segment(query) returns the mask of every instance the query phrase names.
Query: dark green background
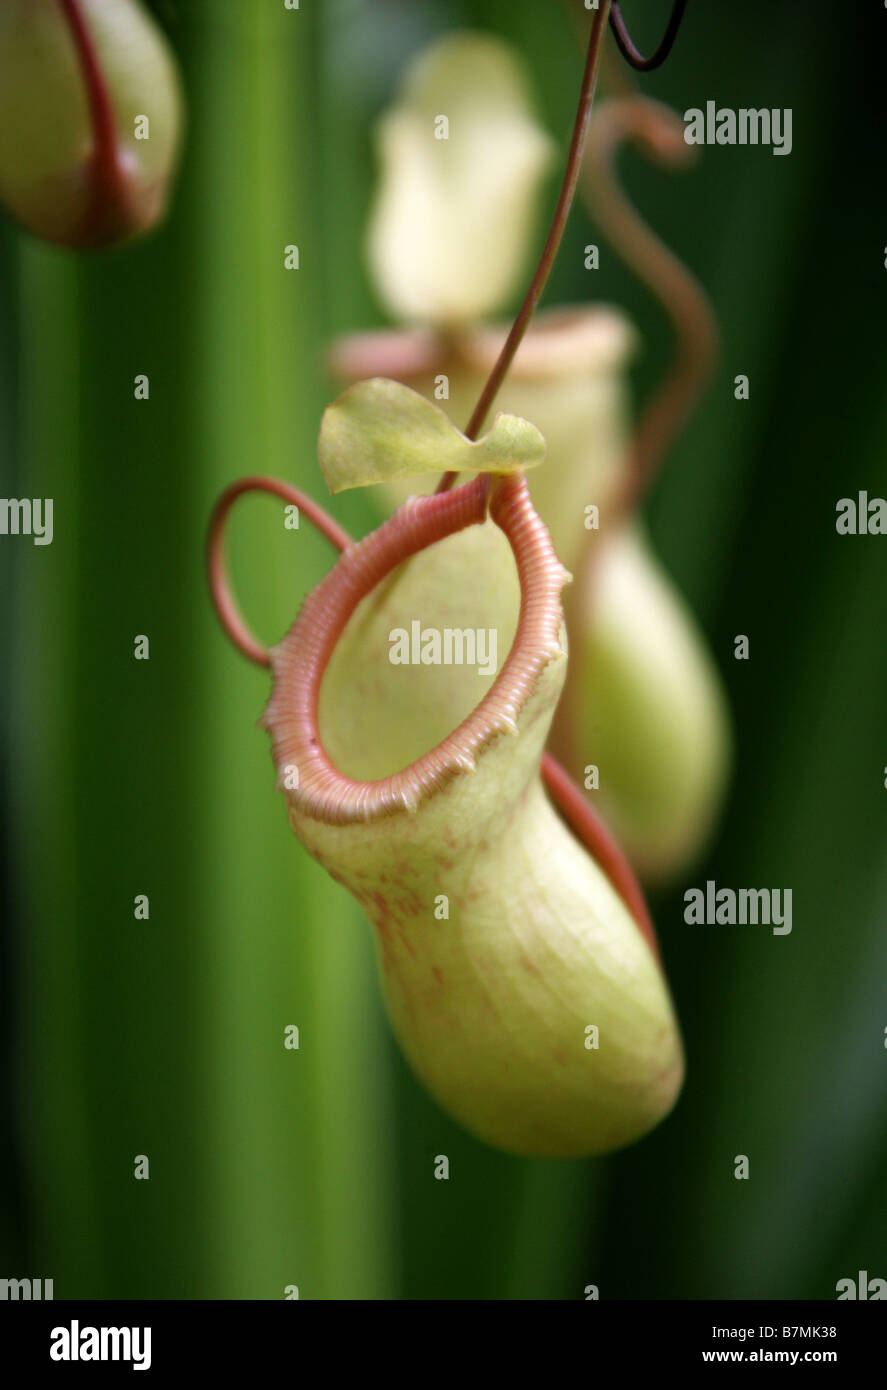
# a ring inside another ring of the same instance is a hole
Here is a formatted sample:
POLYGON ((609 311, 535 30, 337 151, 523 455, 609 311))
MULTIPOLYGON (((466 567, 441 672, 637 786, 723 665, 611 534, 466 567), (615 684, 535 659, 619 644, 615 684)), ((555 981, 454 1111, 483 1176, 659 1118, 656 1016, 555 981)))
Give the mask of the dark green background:
MULTIPOLYGON (((0 227, 0 458, 3 494, 55 497, 54 545, 0 541, 5 882, 0 1277, 54 1277, 56 1297, 278 1297, 294 1282, 303 1297, 581 1298, 589 1282, 606 1298, 833 1298, 838 1278, 887 1274, 887 789, 887 538, 836 536, 835 502, 860 490, 887 497, 884 90, 887 13, 878 4, 692 4, 673 58, 639 87, 675 105, 792 107, 794 151, 781 159, 760 148, 706 148, 695 172, 671 176, 626 155, 625 179, 638 205, 710 289, 723 331, 721 366, 705 405, 679 442, 647 507, 657 548, 699 613, 728 686, 739 743, 735 781, 712 857, 653 905, 688 1048, 688 1081, 674 1115, 630 1152, 587 1163, 521 1161, 492 1152, 450 1125, 407 1073, 382 1018, 368 928, 353 904, 305 855, 288 829, 257 719, 268 680, 233 654, 210 615, 201 568, 206 517, 220 487, 246 471, 275 472, 323 496, 313 451, 320 411, 332 392, 320 362, 330 335, 383 321, 366 282, 361 248, 372 175, 371 126, 407 58, 433 34, 464 23, 509 36, 530 58, 545 124, 566 142, 581 62, 563 5, 308 0, 297 15, 268 0, 162 0, 155 8, 182 60, 189 105, 188 141, 173 213, 158 235, 130 250, 79 258, 0 227), (794 889, 794 932, 685 926, 682 888, 706 881, 794 889), (300 273, 283 272, 282 247, 300 244, 300 273), (150 374, 150 403, 133 401, 133 376, 150 374), (133 921, 133 896, 150 894, 150 922, 133 921), (151 636, 150 662, 132 660, 135 634, 151 636), (751 660, 733 662, 735 634, 749 635, 751 660), (150 1157, 150 1182, 133 1181, 134 1155, 150 1157), (298 1054, 281 1046, 288 1023, 302 1029, 298 1054), (750 376, 750 401, 733 400, 733 377, 750 376), (437 1153, 450 1156, 450 1182, 432 1178, 437 1153), (733 1179, 737 1153, 750 1156, 750 1181, 733 1179)), ((275 503, 246 501, 234 525, 233 566, 245 608, 269 640, 281 632, 331 556, 309 532, 283 533, 275 503)), ((623 305, 643 331, 639 400, 668 360, 668 331, 653 303, 607 251, 593 281, 581 265, 590 226, 577 208, 547 302, 600 298, 623 305)), ((625 2, 626 16, 643 48, 655 43, 669 6, 625 2)), ((372 524, 368 499, 353 495, 334 510, 355 531, 372 524)))

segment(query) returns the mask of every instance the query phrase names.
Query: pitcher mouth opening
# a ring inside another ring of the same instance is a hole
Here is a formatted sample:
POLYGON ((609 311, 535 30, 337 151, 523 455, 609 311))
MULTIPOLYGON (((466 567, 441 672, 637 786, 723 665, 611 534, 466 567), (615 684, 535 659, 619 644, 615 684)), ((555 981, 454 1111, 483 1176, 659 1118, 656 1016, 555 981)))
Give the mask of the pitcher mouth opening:
POLYGON ((421 803, 461 773, 472 772, 482 751, 500 734, 517 734, 517 721, 545 666, 563 651, 560 592, 570 578, 556 557, 546 526, 535 512, 524 477, 491 478, 483 475, 452 491, 409 499, 387 522, 360 542, 348 547, 323 582, 307 598, 286 637, 269 652, 274 685, 260 722, 271 735, 275 766, 292 806, 308 818, 334 825, 367 822, 418 809, 421 803), (321 679, 335 647, 356 606, 402 562, 440 540, 485 521, 488 515, 507 537, 516 564, 521 594, 518 626, 509 652, 490 690, 464 720, 429 752, 388 777, 363 782, 346 776, 330 761, 318 729, 321 679), (297 769, 297 786, 286 781, 286 769, 297 769))

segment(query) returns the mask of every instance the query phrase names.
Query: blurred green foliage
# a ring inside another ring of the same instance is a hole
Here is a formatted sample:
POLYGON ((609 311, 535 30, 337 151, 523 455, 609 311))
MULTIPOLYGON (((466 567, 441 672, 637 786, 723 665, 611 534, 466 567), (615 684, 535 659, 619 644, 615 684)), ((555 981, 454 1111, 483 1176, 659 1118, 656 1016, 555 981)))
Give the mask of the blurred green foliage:
MULTIPOLYGON (((519 1161, 486 1149, 449 1123, 406 1072, 381 1015, 369 930, 352 902, 306 856, 289 831, 257 720, 268 680, 230 651, 210 612, 201 568, 205 522, 217 491, 241 473, 271 471, 322 497, 314 440, 324 401, 323 346, 333 334, 382 321, 366 282, 361 248, 372 177, 371 125, 407 57, 442 29, 474 24, 511 38, 530 58, 547 127, 565 138, 581 58, 563 5, 337 0, 291 12, 257 0, 164 0, 154 6, 184 66, 190 126, 178 193, 167 227, 142 246, 86 259, 38 245, 5 223, 0 232, 0 464, 3 494, 55 498, 53 546, 0 543, 4 811, 3 1072, 1 1275, 55 1278, 56 1297, 278 1297, 294 1282, 303 1297, 577 1298, 594 1282, 604 1298, 834 1297, 835 1281, 860 1269, 887 1276, 887 933, 887 662, 887 540, 835 535, 835 502, 860 490, 887 496, 883 12, 826 5, 692 6, 672 59, 639 85, 672 105, 791 106, 795 148, 785 159, 760 148, 705 148, 696 171, 670 176, 628 154, 625 179, 637 204, 710 289, 724 334, 720 370, 704 406, 677 446, 647 509, 656 546, 703 621, 730 691, 739 747, 729 814, 708 862, 653 905, 688 1048, 688 1084, 672 1118, 631 1151, 589 1163, 519 1161), (684 925, 683 889, 706 882, 794 889, 793 933, 684 925), (283 271, 283 246, 300 245, 300 273, 283 271), (133 376, 150 375, 150 403, 133 400, 133 376), (133 920, 135 894, 150 894, 150 922, 133 920), (132 660, 137 633, 151 636, 150 662, 132 660), (151 1182, 133 1181, 135 1155, 150 1156, 151 1182), (435 1154, 450 1156, 450 1181, 433 1180, 435 1154), (737 633, 750 636, 750 661, 732 660, 737 633), (750 1156, 750 1181, 733 1179, 735 1154, 750 1156), (733 377, 750 376, 749 402, 734 401, 733 377), (300 1026, 300 1051, 283 1050, 283 1028, 300 1026)), ((232 529, 232 568, 245 611, 270 641, 331 558, 311 532, 283 533, 272 501, 245 502, 232 529)), ((577 208, 547 302, 604 299, 625 306, 644 334, 635 387, 641 400, 668 358, 668 332, 656 309, 608 250, 592 276, 581 253, 594 234, 577 208)), ((358 494, 336 500, 336 515, 357 533, 373 524, 369 501, 358 494)), ((657 40, 668 5, 628 15, 642 49, 657 40)))

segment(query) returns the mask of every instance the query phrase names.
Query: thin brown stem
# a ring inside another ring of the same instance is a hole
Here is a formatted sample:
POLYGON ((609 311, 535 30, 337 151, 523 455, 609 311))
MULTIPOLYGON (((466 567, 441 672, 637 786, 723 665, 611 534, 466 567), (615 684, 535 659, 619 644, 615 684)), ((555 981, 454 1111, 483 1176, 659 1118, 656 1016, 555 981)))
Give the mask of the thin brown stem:
MULTIPOLYGON (((599 92, 606 99, 615 96, 627 96, 637 92, 637 81, 632 68, 623 60, 615 41, 602 43, 599 79, 599 92)), ((575 0, 561 0, 561 4, 580 51, 584 53, 586 48, 591 17, 590 12, 575 4, 575 0)))
MULTIPOLYGON (((565 172, 550 228, 538 263, 527 292, 496 362, 487 380, 464 432, 469 439, 476 438, 507 373, 543 292, 560 246, 580 175, 586 136, 595 92, 602 42, 606 29, 610 0, 603 0, 591 27, 585 64, 565 172)), ((445 491, 453 485, 456 474, 445 473, 437 491, 445 491)))

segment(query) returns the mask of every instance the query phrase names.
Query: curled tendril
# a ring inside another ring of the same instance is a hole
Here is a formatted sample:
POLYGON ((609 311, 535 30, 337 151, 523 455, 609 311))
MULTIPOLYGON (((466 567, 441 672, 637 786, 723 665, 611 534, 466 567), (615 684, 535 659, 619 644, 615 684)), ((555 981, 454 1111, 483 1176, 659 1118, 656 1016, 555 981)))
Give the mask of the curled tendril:
POLYGON ((650 57, 644 58, 631 39, 621 14, 620 5, 614 0, 610 12, 609 21, 615 40, 620 52, 632 68, 639 71, 649 72, 661 66, 669 56, 678 33, 686 8, 687 0, 676 0, 664 36, 658 47, 650 57))
POLYGON ((597 110, 590 126, 582 187, 590 210, 617 253, 655 296, 671 321, 676 346, 673 360, 643 411, 632 438, 624 484, 610 511, 623 517, 633 510, 698 400, 711 375, 717 351, 717 327, 709 299, 693 275, 638 214, 622 190, 615 171, 615 159, 621 146, 629 140, 661 166, 678 169, 689 165, 693 155, 683 138, 683 126, 677 114, 664 104, 639 95, 611 99, 597 110))

